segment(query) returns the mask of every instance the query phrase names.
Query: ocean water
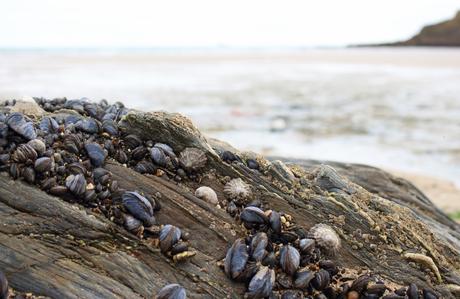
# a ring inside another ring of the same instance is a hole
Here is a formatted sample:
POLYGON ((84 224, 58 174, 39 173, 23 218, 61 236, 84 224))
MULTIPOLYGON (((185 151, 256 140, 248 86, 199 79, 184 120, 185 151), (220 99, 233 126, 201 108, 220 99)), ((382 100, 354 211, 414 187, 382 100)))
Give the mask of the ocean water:
POLYGON ((226 141, 238 148, 267 154, 301 158, 363 163, 390 169, 412 172, 450 180, 460 187, 460 49, 396 48, 365 49, 187 50, 50 51, 0 51, 0 98, 13 98, 25 95, 33 96, 102 99, 119 100, 134 108, 145 110, 166 110, 186 114, 206 134, 226 141))

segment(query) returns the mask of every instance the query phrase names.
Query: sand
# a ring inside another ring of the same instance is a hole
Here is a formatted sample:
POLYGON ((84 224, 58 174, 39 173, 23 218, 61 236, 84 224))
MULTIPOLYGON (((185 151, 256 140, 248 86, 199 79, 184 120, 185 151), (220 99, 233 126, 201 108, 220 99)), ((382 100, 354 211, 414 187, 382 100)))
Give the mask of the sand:
POLYGON ((460 212, 460 189, 452 182, 440 179, 422 175, 417 174, 398 171, 388 171, 395 175, 406 179, 410 181, 429 197, 438 207, 448 214, 451 214, 456 212, 460 212))

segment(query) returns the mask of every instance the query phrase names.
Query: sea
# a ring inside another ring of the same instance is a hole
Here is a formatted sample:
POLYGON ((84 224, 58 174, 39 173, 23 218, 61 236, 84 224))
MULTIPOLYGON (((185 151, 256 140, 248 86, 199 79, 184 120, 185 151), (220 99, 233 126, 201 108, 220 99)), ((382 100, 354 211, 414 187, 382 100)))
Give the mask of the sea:
POLYGON ((240 149, 253 151, 268 155, 369 164, 374 166, 425 175, 451 181, 460 187, 460 48, 308 48, 254 49, 212 48, 166 49, 16 49, 0 50, 0 99, 19 98, 25 96, 81 98, 85 97, 95 101, 106 99, 110 102, 121 101, 130 107, 145 111, 163 110, 181 113, 191 118, 195 125, 208 136, 223 140, 240 149))

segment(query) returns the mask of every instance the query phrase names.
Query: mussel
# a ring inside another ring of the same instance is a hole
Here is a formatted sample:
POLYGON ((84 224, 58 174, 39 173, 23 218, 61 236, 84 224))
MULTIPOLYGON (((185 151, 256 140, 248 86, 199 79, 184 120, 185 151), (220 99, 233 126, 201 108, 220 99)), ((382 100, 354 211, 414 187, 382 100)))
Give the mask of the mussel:
POLYGON ((246 244, 245 245, 244 239, 238 238, 240 239, 235 240, 232 246, 227 252, 225 259, 224 268, 226 275, 230 278, 236 280, 243 272, 248 261, 249 256, 246 244))
POLYGON ((38 158, 35 162, 34 167, 36 171, 42 173, 51 171, 53 167, 53 162, 51 158, 47 157, 41 157, 43 158, 38 158))
POLYGON ((118 126, 116 122, 114 120, 110 119, 104 119, 102 123, 102 127, 103 131, 108 133, 109 135, 114 136, 118 136, 118 126))
POLYGON ((314 277, 314 272, 313 272, 308 269, 304 269, 300 270, 295 273, 294 282, 294 284, 293 282, 295 288, 304 289, 308 287, 311 281, 314 277))
POLYGON ((160 248, 163 253, 165 253, 171 250, 175 244, 179 242, 181 236, 181 232, 180 229, 172 225, 167 224, 163 227, 160 232, 160 248))
POLYGON ((25 167, 22 171, 22 173, 21 174, 25 181, 31 184, 33 184, 35 181, 35 177, 36 177, 34 169, 31 167, 25 167))
POLYGON ((247 207, 240 213, 240 218, 243 222, 243 223, 249 227, 253 226, 254 225, 262 225, 267 223, 268 222, 268 218, 261 209, 260 209, 256 207, 247 207))
POLYGON ((76 122, 75 124, 75 128, 87 133, 92 134, 99 133, 100 129, 101 131, 101 126, 99 122, 97 120, 90 118, 85 118, 87 119, 82 119, 76 122))
POLYGON ((153 207, 149 200, 143 196, 136 192, 125 192, 122 196, 122 201, 123 205, 128 212, 133 216, 138 219, 142 221, 144 225, 148 227, 154 225, 156 221, 155 222, 153 207))
POLYGON ((250 298, 264 298, 269 296, 273 288, 275 281, 275 271, 263 266, 254 276, 251 280, 248 287, 248 292, 245 294, 250 298))
POLYGON ((311 282, 312 285, 315 289, 320 291, 324 289, 328 286, 329 286, 331 277, 330 276, 329 272, 323 269, 321 269, 316 273, 315 274, 313 279, 311 282))
POLYGON ((280 265, 284 272, 290 275, 294 275, 300 264, 300 255, 297 249, 294 247, 290 245, 286 245, 281 248, 280 255, 280 265))
POLYGON ((0 299, 8 299, 8 295, 9 291, 8 286, 8 281, 5 275, 1 270, 0 273, 0 299))
POLYGON ((46 134, 50 134, 57 133, 59 129, 59 125, 54 118, 50 117, 43 117, 39 124, 39 126, 40 130, 44 132, 46 134))
POLYGON ((137 161, 141 160, 148 154, 148 150, 146 147, 142 146, 139 146, 137 147, 131 151, 131 157, 132 159, 137 161))
POLYGON ((67 188, 68 188, 70 192, 77 196, 83 196, 86 191, 86 182, 85 178, 82 174, 78 174, 76 175, 71 175, 66 178, 65 184, 67 188))
POLYGON ((26 121, 25 117, 20 113, 19 112, 16 112, 12 113, 7 117, 5 121, 8 126, 15 132, 28 140, 31 140, 37 138, 37 135, 34 127, 32 122, 26 121))
POLYGON ((38 155, 34 148, 31 145, 27 144, 21 144, 14 152, 12 156, 13 161, 20 163, 25 163, 29 160, 31 161, 35 161, 38 155))
POLYGON ((165 167, 167 162, 166 156, 162 149, 156 147, 152 147, 154 148, 151 148, 150 153, 152 161, 157 165, 163 167, 165 167))
POLYGON ((262 261, 265 257, 267 253, 266 248, 268 244, 268 237, 266 233, 264 232, 257 232, 259 233, 255 234, 251 241, 250 245, 250 249, 251 257, 252 258, 256 261, 262 261))
POLYGON ((89 143, 85 145, 85 149, 90 159, 92 164, 96 167, 99 167, 103 165, 105 161, 106 155, 106 154, 100 145, 96 143, 89 143))
POLYGON ((186 297, 186 292, 184 288, 178 284, 169 284, 162 288, 159 292, 156 297, 156 299, 185 299, 186 297))

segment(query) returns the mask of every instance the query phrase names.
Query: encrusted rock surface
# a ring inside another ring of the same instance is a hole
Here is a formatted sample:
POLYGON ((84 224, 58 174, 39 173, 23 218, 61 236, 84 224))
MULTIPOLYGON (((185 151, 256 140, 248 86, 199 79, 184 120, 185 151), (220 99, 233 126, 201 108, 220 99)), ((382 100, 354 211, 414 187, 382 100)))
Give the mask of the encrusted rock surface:
POLYGON ((187 147, 196 147, 206 152, 209 162, 202 172, 199 182, 188 180, 179 183, 164 176, 142 175, 113 161, 108 161, 105 166, 124 189, 161 194, 162 211, 158 215, 159 223, 171 223, 190 233, 190 244, 198 253, 186 263, 176 263, 161 254, 159 249, 148 241, 140 239, 107 219, 84 208, 64 201, 20 180, 13 181, 5 172, 0 175, 0 268, 7 276, 11 287, 16 290, 56 298, 151 298, 167 283, 179 283, 186 289, 188 298, 241 298, 246 290, 244 284, 232 282, 225 275, 220 266, 226 250, 237 237, 244 237, 245 229, 223 210, 195 197, 194 190, 204 184, 216 191, 218 198, 225 198, 223 188, 230 179, 241 178, 251 187, 253 196, 269 208, 287 213, 296 220, 296 224, 308 229, 318 223, 327 223, 335 229, 341 238, 342 247, 334 258, 338 265, 356 271, 367 268, 387 281, 396 285, 415 283, 421 287, 432 288, 447 298, 458 298, 460 282, 460 226, 435 207, 427 197, 411 184, 376 168, 360 165, 313 161, 281 159, 275 163, 257 156, 261 171, 250 169, 242 162, 224 163, 218 155, 225 150, 236 151, 223 143, 204 137, 188 119, 180 115, 163 112, 146 113, 130 112, 120 123, 123 131, 169 144, 177 153, 187 147))

